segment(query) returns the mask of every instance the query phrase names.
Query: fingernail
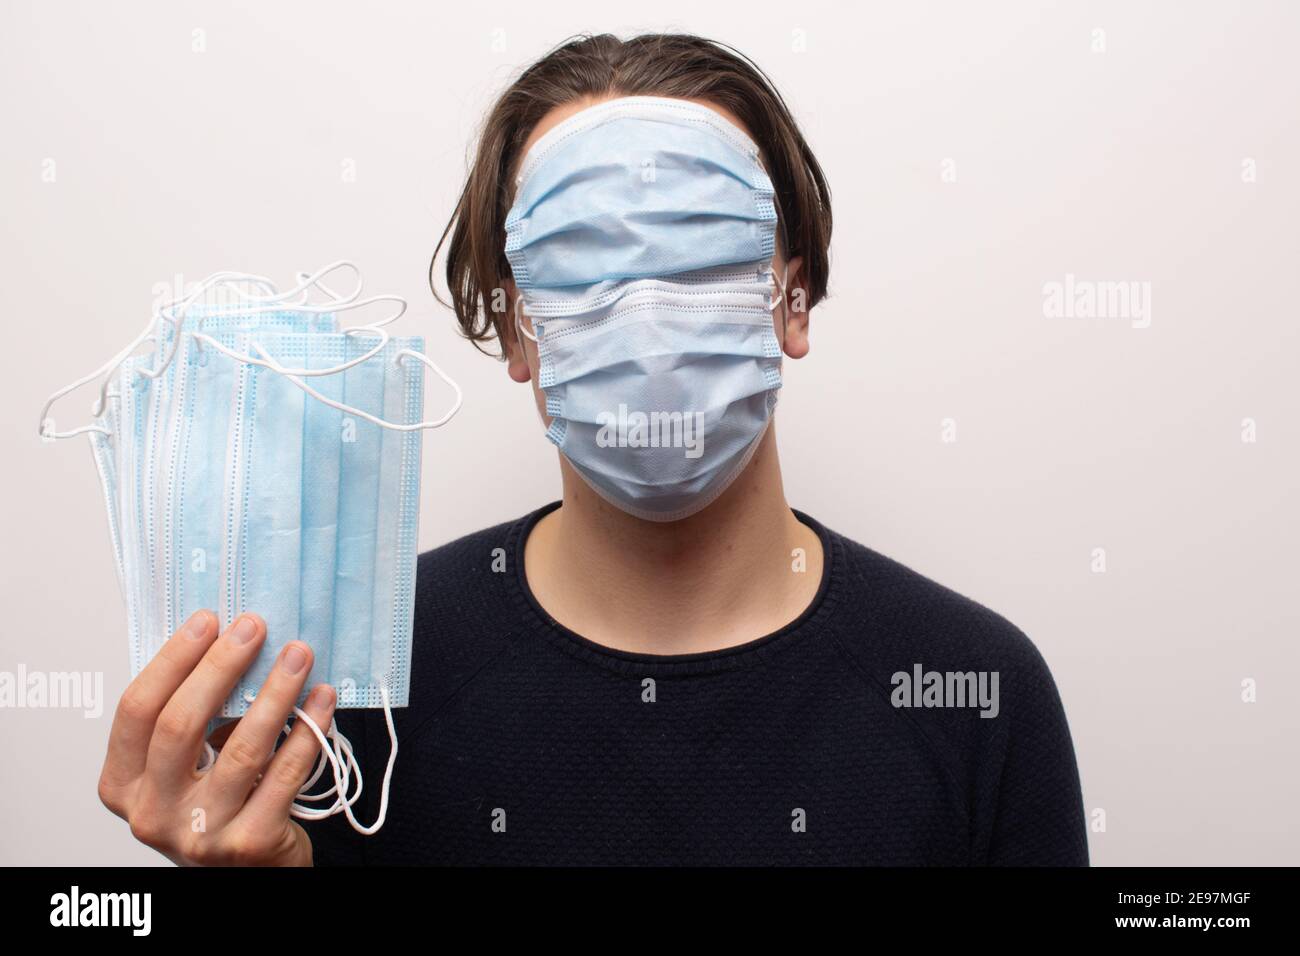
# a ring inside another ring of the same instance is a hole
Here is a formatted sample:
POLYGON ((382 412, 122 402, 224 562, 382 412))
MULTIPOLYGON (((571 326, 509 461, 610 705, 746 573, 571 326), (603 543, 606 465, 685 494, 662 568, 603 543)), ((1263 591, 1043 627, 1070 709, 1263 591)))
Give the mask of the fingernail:
POLYGON ((283 655, 281 665, 287 675, 295 675, 302 671, 307 662, 307 655, 301 646, 292 643, 286 649, 283 655))
POLYGON ((314 688, 311 692, 307 702, 309 706, 322 708, 329 706, 332 702, 334 694, 333 689, 330 685, 322 684, 314 688))
POLYGON ((182 627, 182 631, 190 640, 200 640, 207 634, 209 619, 208 611, 200 610, 191 615, 182 627))
POLYGON ((253 619, 247 616, 241 616, 233 624, 230 631, 230 637, 237 644, 243 645, 251 641, 256 637, 258 629, 253 619))

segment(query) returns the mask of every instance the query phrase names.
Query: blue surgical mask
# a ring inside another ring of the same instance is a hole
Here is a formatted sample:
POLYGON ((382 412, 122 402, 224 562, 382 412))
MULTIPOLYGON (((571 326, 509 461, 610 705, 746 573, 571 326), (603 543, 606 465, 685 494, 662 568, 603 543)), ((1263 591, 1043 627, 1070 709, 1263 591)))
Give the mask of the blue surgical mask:
POLYGON ((767 430, 781 385, 781 353, 772 314, 785 289, 772 270, 777 218, 771 182, 761 165, 757 147, 743 132, 707 107, 674 99, 627 97, 603 103, 572 116, 542 136, 524 158, 513 206, 506 219, 506 251, 520 295, 515 328, 538 343, 538 384, 546 394, 547 436, 594 491, 625 512, 647 520, 669 521, 691 516, 715 500, 742 473, 767 430), (531 319, 532 335, 523 327, 523 313, 531 319))
MULTIPOLYGON (((267 620, 267 643, 224 705, 222 718, 245 714, 285 644, 296 638, 313 647, 315 676, 337 687, 339 708, 383 707, 393 742, 383 784, 384 807, 397 744, 390 708, 406 706, 409 687, 422 429, 443 425, 460 408, 460 391, 424 354, 421 338, 392 338, 384 327, 403 313, 406 303, 392 295, 360 299, 360 280, 351 295, 335 295, 319 281, 336 264, 283 294, 255 276, 256 294, 241 291, 251 278, 218 273, 185 298, 161 307, 145 332, 105 366, 52 396, 42 415, 42 435, 54 439, 89 433, 106 503, 114 554, 126 602, 133 676, 156 654, 163 640, 199 608, 214 608, 227 622, 248 609, 267 620), (97 377, 103 382, 92 425, 59 433, 47 418, 51 402, 97 377), (429 367, 456 391, 456 405, 438 421, 422 421, 424 368, 429 367), (401 306, 390 317, 362 326, 340 330, 336 313, 380 301, 401 306), (309 306, 305 290, 326 290, 329 303, 309 306), (204 306, 200 299, 220 292, 231 302, 204 306), (152 351, 131 354, 150 338, 152 351)), ((360 773, 347 740, 332 726, 327 734, 311 725, 322 745, 322 759, 303 793, 308 800, 333 797, 333 805, 293 807, 294 816, 314 818, 342 812, 361 833, 375 832, 384 820, 363 828, 350 810, 360 792, 360 773), (335 786, 323 794, 307 794, 328 767, 335 786)))

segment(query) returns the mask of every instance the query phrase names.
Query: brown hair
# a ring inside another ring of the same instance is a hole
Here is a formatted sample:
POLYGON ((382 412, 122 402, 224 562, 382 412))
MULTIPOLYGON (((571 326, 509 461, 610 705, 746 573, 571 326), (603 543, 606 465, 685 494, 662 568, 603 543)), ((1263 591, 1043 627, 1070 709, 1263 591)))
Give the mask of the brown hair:
POLYGON ((691 35, 646 34, 623 41, 610 34, 572 36, 526 70, 496 102, 484 122, 469 175, 456 208, 436 246, 430 266, 431 288, 438 254, 451 233, 445 276, 461 332, 484 352, 482 343, 507 335, 506 312, 494 294, 512 274, 505 253, 505 221, 512 200, 512 177, 524 143, 540 120, 553 108, 589 97, 645 95, 708 100, 731 111, 746 126, 762 150, 764 163, 774 184, 785 257, 802 256, 808 309, 826 296, 832 223, 829 188, 820 166, 769 78, 747 57, 725 44, 691 35))

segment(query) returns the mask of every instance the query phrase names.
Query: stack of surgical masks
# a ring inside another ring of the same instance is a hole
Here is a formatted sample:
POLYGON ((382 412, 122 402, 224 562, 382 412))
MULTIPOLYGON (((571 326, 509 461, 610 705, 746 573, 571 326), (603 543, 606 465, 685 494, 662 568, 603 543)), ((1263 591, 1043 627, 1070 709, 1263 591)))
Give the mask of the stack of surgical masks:
POLYGON ((742 130, 705 105, 660 97, 623 97, 580 110, 542 135, 524 157, 506 224, 506 252, 517 288, 516 331, 536 342, 538 386, 546 393, 547 436, 594 491, 621 510, 644 520, 671 521, 691 516, 717 499, 745 469, 767 431, 781 386, 781 351, 773 313, 785 300, 786 281, 773 268, 777 222, 773 185, 762 164, 758 147, 742 130))
MULTIPOLYGON (((188 294, 159 306, 144 332, 104 366, 52 395, 42 414, 41 434, 49 440, 88 434, 100 477, 118 574, 125 600, 133 677, 193 612, 210 608, 227 624, 246 610, 266 620, 267 642, 220 712, 230 719, 245 714, 285 644, 301 639, 315 652, 311 681, 334 685, 340 709, 384 707, 393 741, 384 787, 384 808, 396 745, 390 708, 407 705, 416 560, 422 430, 443 425, 460 407, 460 389, 425 356, 422 338, 393 338, 385 327, 404 314, 406 301, 391 295, 362 297, 361 273, 346 261, 299 278, 297 286, 282 293, 265 277, 226 272, 214 274, 188 294), (53 403, 72 390, 97 380, 100 388, 90 424, 60 432, 48 414, 53 403), (455 390, 455 406, 438 420, 422 420, 425 367, 455 390), (355 288, 341 295, 324 283, 325 275, 345 267, 356 274, 355 288), (344 327, 339 315, 368 307, 389 313, 376 321, 344 327)), ((322 745, 322 758, 302 794, 305 800, 333 799, 333 806, 295 807, 295 815, 308 818, 343 812, 362 833, 376 830, 358 825, 350 809, 360 792, 361 777, 346 737, 312 726, 322 745), (307 795, 329 764, 335 785, 324 794, 307 795)))

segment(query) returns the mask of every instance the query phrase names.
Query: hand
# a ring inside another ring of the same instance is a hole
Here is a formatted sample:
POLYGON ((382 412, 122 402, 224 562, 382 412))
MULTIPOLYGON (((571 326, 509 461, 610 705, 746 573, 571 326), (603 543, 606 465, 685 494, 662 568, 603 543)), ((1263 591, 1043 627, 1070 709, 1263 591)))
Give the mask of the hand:
MULTIPOLYGON (((127 688, 117 706, 98 790, 101 801, 115 814, 129 821, 134 837, 181 865, 312 865, 312 846, 306 833, 290 816, 290 807, 314 765, 320 748, 309 727, 300 719, 278 751, 273 748, 305 684, 313 662, 311 648, 299 641, 288 643, 246 714, 235 725, 213 766, 198 772, 206 727, 256 657, 266 637, 266 625, 256 614, 243 614, 219 637, 217 617, 210 611, 198 611, 169 640, 127 688)), ((333 688, 323 684, 315 687, 303 708, 321 728, 328 728, 336 700, 333 688)))

